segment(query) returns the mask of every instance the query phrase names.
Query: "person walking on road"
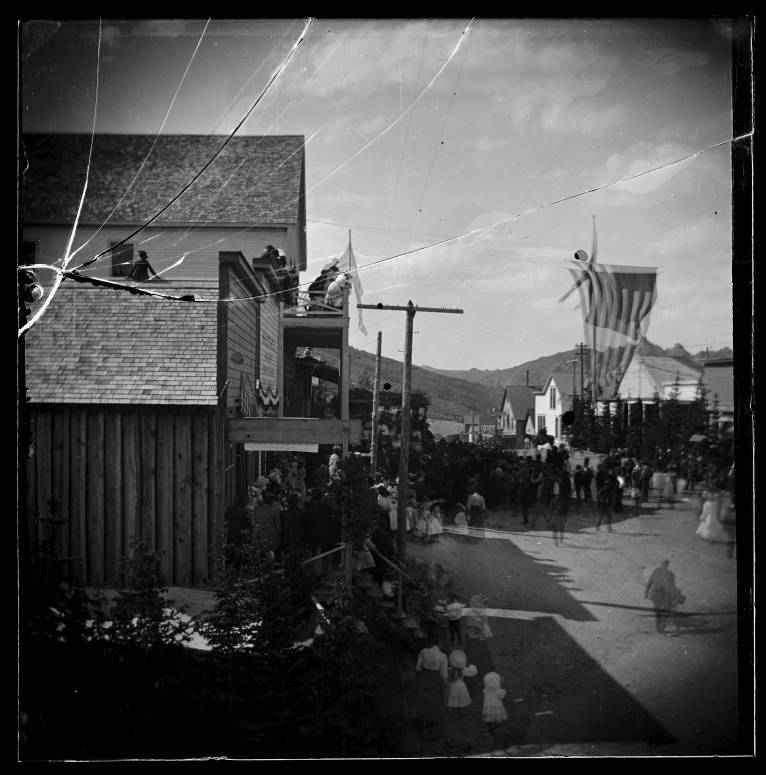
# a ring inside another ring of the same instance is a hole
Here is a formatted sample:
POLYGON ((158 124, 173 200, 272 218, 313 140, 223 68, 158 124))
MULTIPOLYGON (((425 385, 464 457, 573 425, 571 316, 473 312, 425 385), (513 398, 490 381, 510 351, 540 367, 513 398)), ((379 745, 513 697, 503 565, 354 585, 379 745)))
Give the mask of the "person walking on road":
POLYGON ((673 611, 674 607, 685 600, 676 586, 674 573, 669 570, 669 560, 665 559, 660 566, 653 570, 645 589, 645 599, 650 599, 654 607, 656 631, 660 633, 664 633, 669 622, 674 619, 673 611))
POLYGON ((597 513, 596 530, 600 530, 601 523, 606 521, 608 531, 612 532, 612 488, 618 486, 616 478, 612 473, 607 471, 599 463, 599 468, 596 476, 597 488, 597 513))
POLYGON ((478 492, 477 488, 472 493, 468 498, 466 504, 468 511, 469 524, 471 528, 483 528, 486 511, 486 505, 484 497, 478 492))

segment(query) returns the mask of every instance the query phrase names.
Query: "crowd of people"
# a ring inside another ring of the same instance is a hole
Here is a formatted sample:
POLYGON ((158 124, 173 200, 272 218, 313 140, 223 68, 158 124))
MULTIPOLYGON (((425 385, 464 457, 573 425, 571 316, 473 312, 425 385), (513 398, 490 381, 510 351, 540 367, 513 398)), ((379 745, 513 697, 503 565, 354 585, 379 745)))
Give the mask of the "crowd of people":
MULTIPOLYGON (((308 557, 329 551, 340 543, 340 523, 338 506, 334 499, 330 488, 332 455, 328 465, 321 465, 309 482, 304 460, 296 455, 281 459, 269 469, 268 474, 258 476, 248 489, 226 512, 224 520, 226 533, 224 541, 226 562, 237 572, 241 572, 247 559, 243 546, 254 539, 269 559, 279 559, 289 556, 308 557)), ((332 453, 338 458, 336 450, 332 453)))
MULTIPOLYGON (((563 540, 566 522, 571 512, 592 517, 595 528, 611 530, 613 520, 622 514, 638 514, 648 501, 652 490, 660 502, 672 507, 681 493, 700 500, 700 520, 705 501, 722 505, 705 507, 706 517, 715 512, 725 526, 733 522, 734 470, 731 453, 716 445, 691 445, 672 450, 655 450, 653 454, 640 457, 629 454, 627 450, 612 450, 606 455, 595 455, 592 463, 588 456, 573 465, 568 448, 563 445, 548 444, 538 449, 520 451, 496 449, 480 450, 472 445, 447 444, 439 446, 417 475, 426 502, 439 498, 441 514, 451 513, 456 533, 473 541, 471 528, 485 528, 488 509, 518 518, 521 524, 535 530, 542 520, 557 543, 563 540)), ((704 519, 698 533, 709 540, 729 540, 732 529, 722 538, 720 529, 714 539, 712 529, 704 519)))

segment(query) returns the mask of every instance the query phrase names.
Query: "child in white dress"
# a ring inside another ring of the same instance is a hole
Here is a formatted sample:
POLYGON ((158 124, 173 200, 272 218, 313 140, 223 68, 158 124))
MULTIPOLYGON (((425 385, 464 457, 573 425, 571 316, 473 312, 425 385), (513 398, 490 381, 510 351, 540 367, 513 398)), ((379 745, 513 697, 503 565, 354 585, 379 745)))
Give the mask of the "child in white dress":
POLYGON ((447 707, 453 709, 462 709, 471 705, 472 701, 463 677, 474 677, 477 673, 476 665, 468 665, 466 654, 460 650, 453 650, 449 657, 448 680, 445 694, 447 707))
POLYGON ((459 503, 455 505, 457 510, 454 519, 455 531, 461 541, 462 540, 469 535, 468 523, 466 513, 466 507, 462 504, 459 503))
POLYGON ((437 540, 439 535, 443 532, 441 521, 439 519, 437 510, 439 506, 433 502, 427 504, 424 510, 426 522, 426 538, 429 543, 433 543, 437 540))
POLYGON ((427 508, 424 506, 423 508, 418 510, 418 511, 413 530, 413 536, 421 539, 422 543, 427 543, 428 535, 427 508))
POLYGON ((507 693, 502 687, 502 680, 500 675, 495 672, 490 672, 485 675, 483 680, 484 686, 484 700, 482 718, 487 725, 487 734, 494 734, 497 725, 509 719, 503 701, 507 693))

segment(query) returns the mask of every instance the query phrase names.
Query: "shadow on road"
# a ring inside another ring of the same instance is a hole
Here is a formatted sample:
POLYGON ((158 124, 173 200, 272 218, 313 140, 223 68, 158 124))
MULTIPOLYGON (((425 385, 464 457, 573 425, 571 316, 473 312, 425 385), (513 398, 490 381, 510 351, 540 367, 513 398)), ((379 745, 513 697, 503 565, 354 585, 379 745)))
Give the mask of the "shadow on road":
POLYGON ((468 642, 466 649, 470 660, 480 668, 477 677, 465 680, 473 703, 460 716, 450 715, 446 708, 443 723, 430 740, 412 740, 413 754, 423 756, 480 755, 521 745, 525 746, 523 755, 534 755, 536 745, 539 751, 553 744, 584 744, 600 742, 637 742, 659 745, 675 742, 675 738, 569 636, 553 617, 542 616, 527 620, 492 620, 494 637, 488 641, 468 642), (505 663, 507 658, 514 667, 503 675, 503 684, 507 692, 504 703, 509 718, 495 730, 494 734, 488 734, 481 718, 483 701, 482 680, 484 672, 495 668, 495 661, 505 663))
POLYGON ((440 563, 457 581, 457 591, 463 600, 468 601, 472 595, 481 592, 489 597, 488 607, 514 610, 557 614, 574 621, 597 621, 594 616, 561 585, 568 580, 569 568, 541 559, 534 558, 517 547, 511 541, 487 539, 474 543, 464 542, 445 534, 439 542, 425 547, 414 544, 408 550, 412 555, 426 560, 440 563))

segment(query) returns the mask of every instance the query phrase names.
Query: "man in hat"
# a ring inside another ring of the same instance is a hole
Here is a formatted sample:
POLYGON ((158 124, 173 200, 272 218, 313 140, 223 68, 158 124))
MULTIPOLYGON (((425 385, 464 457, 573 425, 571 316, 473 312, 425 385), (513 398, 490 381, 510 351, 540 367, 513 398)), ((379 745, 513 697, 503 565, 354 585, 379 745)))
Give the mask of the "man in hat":
POLYGON ((673 615, 673 610, 678 598, 678 592, 675 582, 675 576, 669 569, 669 559, 664 559, 660 566, 653 570, 645 589, 645 599, 651 599, 654 607, 656 629, 657 633, 664 633, 667 625, 673 615))

